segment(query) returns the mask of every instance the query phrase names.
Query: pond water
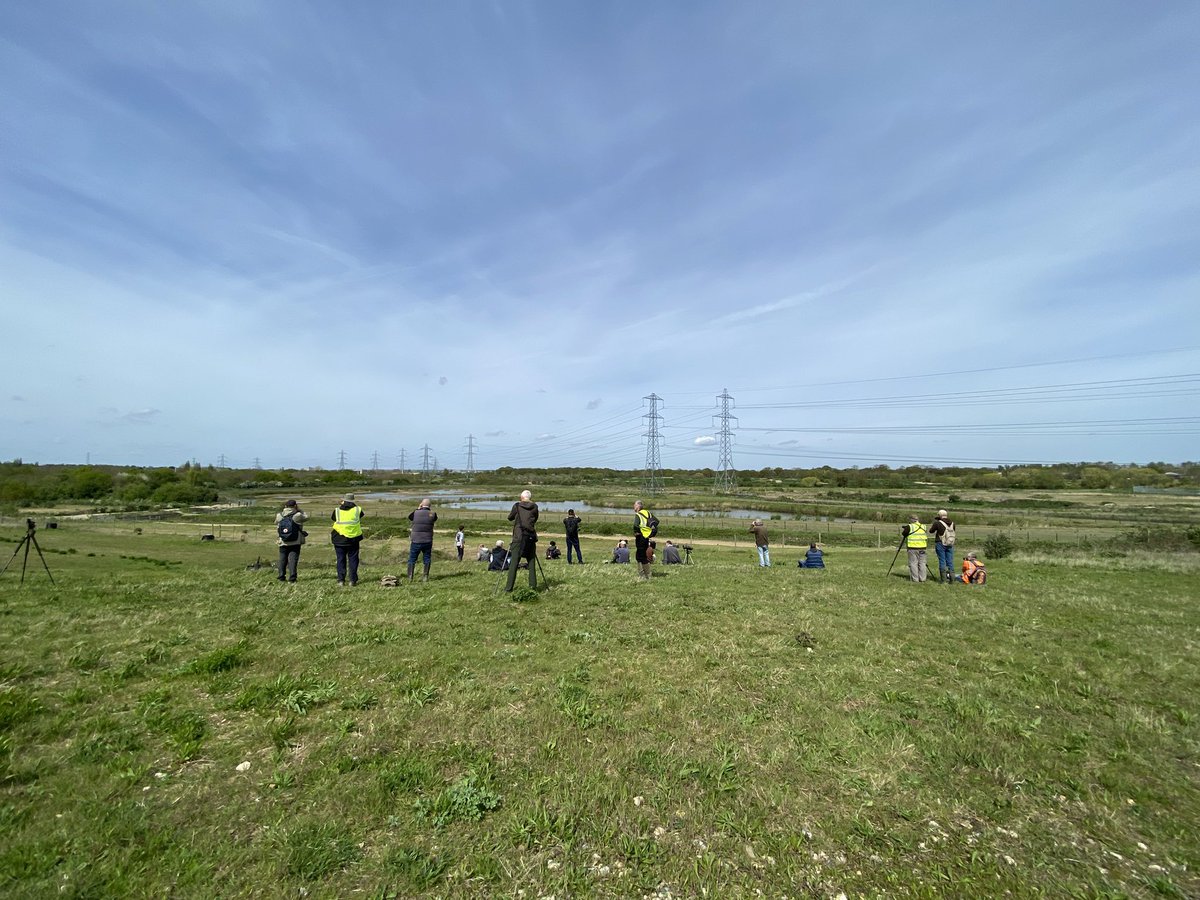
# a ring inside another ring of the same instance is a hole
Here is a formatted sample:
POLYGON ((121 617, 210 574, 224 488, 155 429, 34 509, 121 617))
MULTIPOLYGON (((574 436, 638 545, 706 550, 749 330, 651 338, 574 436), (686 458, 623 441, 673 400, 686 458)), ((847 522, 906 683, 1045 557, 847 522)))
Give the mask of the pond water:
MULTIPOLYGON (((422 497, 432 497, 434 509, 461 509, 504 512, 510 510, 515 499, 499 499, 496 493, 466 493, 449 490, 417 493, 407 492, 379 492, 360 495, 362 499, 389 502, 406 502, 415 505, 422 497)), ((658 517, 734 519, 741 520, 761 519, 767 523, 775 516, 780 520, 804 519, 814 521, 848 524, 857 520, 839 518, 831 519, 827 516, 801 517, 791 513, 776 513, 752 509, 704 510, 693 508, 651 508, 658 517)), ((563 513, 572 508, 581 516, 590 513, 615 516, 632 516, 632 510, 598 506, 594 506, 584 501, 537 501, 540 510, 545 513, 563 513)))

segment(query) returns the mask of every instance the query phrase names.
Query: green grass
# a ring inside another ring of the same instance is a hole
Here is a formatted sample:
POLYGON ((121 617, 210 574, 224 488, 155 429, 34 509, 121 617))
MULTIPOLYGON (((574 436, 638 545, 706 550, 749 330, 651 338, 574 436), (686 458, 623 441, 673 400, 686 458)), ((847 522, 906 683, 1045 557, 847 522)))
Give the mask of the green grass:
POLYGON ((378 576, 403 572, 394 540, 365 545, 363 583, 354 590, 334 587, 330 547, 316 540, 302 552, 298 585, 277 584, 271 570, 245 567, 275 550, 266 540, 205 542, 151 522, 143 532, 72 524, 39 536, 57 584, 31 565, 23 588, 11 568, 0 582, 0 896, 115 896, 620 897, 986 896, 1183 897, 1200 895, 1200 615, 1194 601, 1198 554, 1057 553, 1046 547, 990 563, 987 587, 916 585, 885 573, 895 547, 829 547, 825 574, 797 571, 798 549, 774 547, 775 569, 758 570, 752 548, 702 545, 695 566, 662 568, 640 585, 631 566, 600 565, 608 540, 585 543, 589 566, 544 563, 551 587, 513 603, 480 564, 449 561, 450 534, 440 536, 431 583, 379 588, 378 576))

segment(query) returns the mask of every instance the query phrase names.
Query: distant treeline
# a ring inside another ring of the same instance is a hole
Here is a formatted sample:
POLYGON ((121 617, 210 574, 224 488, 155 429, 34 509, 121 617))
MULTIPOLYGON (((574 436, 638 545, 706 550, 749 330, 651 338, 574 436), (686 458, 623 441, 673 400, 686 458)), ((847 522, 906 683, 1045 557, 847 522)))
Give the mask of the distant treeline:
MULTIPOLYGON (((0 463, 0 504, 7 506, 50 506, 62 502, 85 502, 95 505, 119 505, 129 508, 210 503, 257 490, 276 488, 335 489, 351 486, 403 488, 440 483, 458 485, 469 484, 482 490, 530 483, 545 486, 610 486, 627 482, 633 490, 643 477, 641 472, 600 468, 502 468, 471 474, 447 470, 426 474, 409 472, 306 469, 288 470, 231 469, 185 463, 179 466, 149 468, 28 464, 19 459, 0 463)), ((738 470, 738 488, 750 492, 822 488, 911 489, 934 485, 948 493, 960 488, 998 490, 1131 489, 1135 486, 1160 487, 1200 487, 1200 463, 1125 465, 1092 462, 1034 466, 1002 466, 994 468, 875 467, 738 470)), ((661 474, 667 491, 711 488, 716 474, 712 469, 664 470, 661 474)))

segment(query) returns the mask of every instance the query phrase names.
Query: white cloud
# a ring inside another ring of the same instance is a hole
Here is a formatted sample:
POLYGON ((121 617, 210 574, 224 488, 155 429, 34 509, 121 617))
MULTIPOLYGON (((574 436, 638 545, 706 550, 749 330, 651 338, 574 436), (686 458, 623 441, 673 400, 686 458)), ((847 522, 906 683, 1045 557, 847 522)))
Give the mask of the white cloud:
POLYGON ((716 443, 716 437, 709 435, 696 437, 692 443, 696 446, 708 446, 716 443))

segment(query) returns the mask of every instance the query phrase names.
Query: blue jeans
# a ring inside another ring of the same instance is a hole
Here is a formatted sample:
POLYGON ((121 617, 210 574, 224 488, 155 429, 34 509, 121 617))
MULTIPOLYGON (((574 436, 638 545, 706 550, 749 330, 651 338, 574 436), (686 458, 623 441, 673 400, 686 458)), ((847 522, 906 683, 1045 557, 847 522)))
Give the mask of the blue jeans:
POLYGON ((939 574, 939 579, 944 579, 947 574, 952 576, 954 572, 953 558, 954 552, 953 546, 943 546, 939 541, 935 541, 935 548, 938 560, 939 574))
POLYGON ((572 558, 572 548, 579 562, 583 562, 578 535, 572 536, 568 535, 566 538, 566 550, 567 560, 570 565, 572 558))
POLYGON ((765 546, 758 546, 757 549, 760 559, 760 566, 765 567, 770 567, 769 547, 765 546))
POLYGON ((349 582, 352 586, 358 582, 359 549, 359 541, 344 545, 334 545, 336 557, 337 578, 338 584, 346 582, 347 567, 349 571, 349 582))
POLYGON ((408 566, 413 567, 418 557, 423 555, 423 565, 428 568, 431 564, 432 542, 424 542, 422 543, 410 543, 410 552, 408 560, 408 566))

